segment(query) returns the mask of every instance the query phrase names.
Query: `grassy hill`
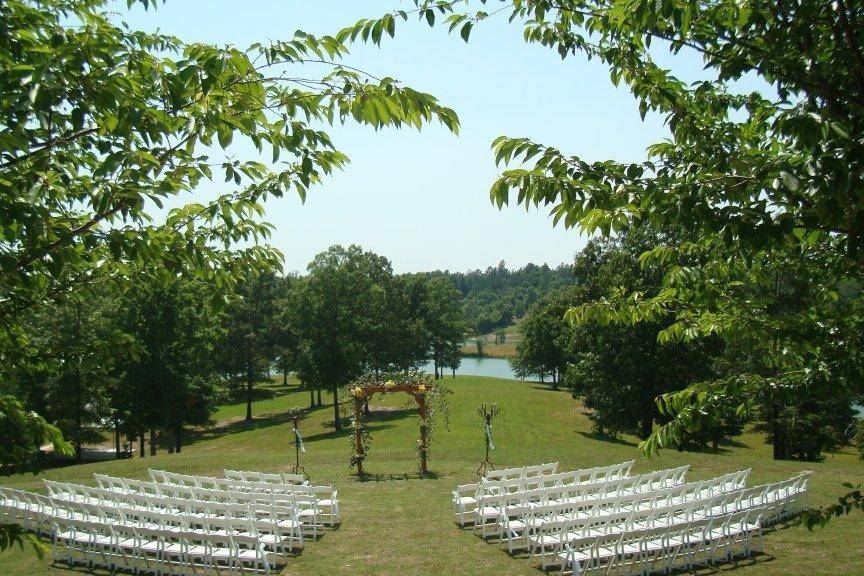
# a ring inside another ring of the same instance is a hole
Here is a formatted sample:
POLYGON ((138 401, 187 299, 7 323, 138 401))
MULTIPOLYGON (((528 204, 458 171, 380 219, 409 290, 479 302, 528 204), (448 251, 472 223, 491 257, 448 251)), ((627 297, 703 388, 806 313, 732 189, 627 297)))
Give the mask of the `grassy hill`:
POLYGON ((477 356, 477 351, 476 340, 481 339, 484 343, 484 355, 489 357, 510 359, 516 356, 516 346, 522 338, 520 325, 522 321, 522 317, 513 324, 503 329, 505 336, 505 343, 496 343, 496 332, 470 337, 462 347, 461 350, 463 356, 477 356))
MULTIPOLYGON (((327 575, 350 573, 360 575, 541 575, 541 571, 456 527, 451 520, 450 491, 455 484, 472 481, 482 453, 483 431, 475 410, 482 401, 497 401, 502 412, 495 424, 495 462, 500 466, 558 460, 564 469, 606 464, 636 457, 638 472, 686 463, 692 464, 691 478, 703 478, 752 466, 751 483, 777 480, 807 469, 814 470, 811 502, 828 503, 843 491, 842 482, 862 482, 864 466, 850 450, 830 456, 822 463, 774 462, 760 437, 747 435, 718 455, 667 451, 651 462, 638 455, 633 437, 609 442, 592 437, 587 420, 567 393, 550 391, 541 385, 478 377, 459 377, 444 381, 455 392, 450 398, 450 432, 439 419, 429 460, 434 479, 417 478, 415 446, 418 424, 414 408, 402 394, 373 400, 372 407, 389 407, 376 413, 371 424, 372 442, 366 465, 374 480, 358 482, 348 468, 350 431, 334 432, 331 405, 314 411, 303 424, 307 452, 303 462, 314 482, 335 484, 342 499, 343 527, 312 543, 283 570, 282 574, 327 575)), ((307 406, 309 395, 274 385, 261 391, 262 399, 254 406, 258 418, 250 427, 236 420, 244 415, 240 404, 223 407, 217 416, 222 425, 195 435, 180 454, 53 469, 39 476, 25 475, 1 479, 4 485, 40 490, 42 478, 92 484, 93 471, 144 478, 147 466, 203 474, 219 474, 223 467, 263 470, 288 470, 292 461, 290 425, 282 412, 292 405, 307 406)), ((832 522, 827 529, 813 533, 799 527, 784 527, 767 534, 765 555, 740 564, 733 574, 744 576, 771 575, 864 574, 863 513, 832 522)), ((74 574, 17 550, 0 556, 0 575, 74 574)))

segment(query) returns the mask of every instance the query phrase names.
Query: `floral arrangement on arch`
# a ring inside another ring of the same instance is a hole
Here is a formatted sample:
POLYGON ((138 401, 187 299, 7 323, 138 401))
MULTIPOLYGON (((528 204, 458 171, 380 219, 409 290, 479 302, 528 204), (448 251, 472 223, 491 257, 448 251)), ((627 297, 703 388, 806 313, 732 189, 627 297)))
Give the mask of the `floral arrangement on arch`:
POLYGON ((354 434, 352 440, 352 456, 349 463, 351 467, 357 467, 359 476, 363 474, 363 463, 367 456, 371 441, 371 437, 363 415, 362 405, 372 396, 398 392, 410 394, 418 405, 420 420, 420 432, 417 442, 417 451, 421 476, 426 475, 429 446, 435 426, 436 415, 440 412, 444 418, 445 428, 449 425, 448 416, 447 395, 453 393, 450 389, 432 379, 429 375, 416 370, 408 371, 367 373, 356 380, 350 385, 349 390, 354 402, 354 412, 352 423, 354 434))

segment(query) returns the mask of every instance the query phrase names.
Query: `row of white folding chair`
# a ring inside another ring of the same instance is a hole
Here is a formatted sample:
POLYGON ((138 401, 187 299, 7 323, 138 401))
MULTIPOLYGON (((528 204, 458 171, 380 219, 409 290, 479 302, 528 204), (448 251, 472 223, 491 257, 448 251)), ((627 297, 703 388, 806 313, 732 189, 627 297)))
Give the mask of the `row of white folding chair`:
POLYGON ((627 461, 622 463, 606 466, 587 469, 579 469, 537 476, 499 480, 489 480, 481 479, 478 487, 481 493, 490 494, 519 491, 548 486, 586 484, 606 481, 629 477, 634 461, 627 461))
POLYGON ((752 469, 746 469, 729 473, 710 479, 685 483, 667 487, 645 494, 630 494, 620 497, 620 505, 632 508, 650 508, 660 506, 666 506, 700 500, 744 488, 752 469))
POLYGON ((676 568, 684 567, 689 570, 696 566, 730 560, 737 555, 749 556, 762 548, 761 516, 763 511, 757 508, 731 514, 694 521, 679 525, 601 536, 574 546, 568 546, 559 556, 562 574, 568 572, 582 576, 592 574, 643 575, 661 571, 666 573, 676 568))
POLYGON ((517 493, 482 495, 479 499, 473 515, 475 532, 479 529, 482 536, 499 535, 498 528, 502 511, 506 510, 512 517, 525 517, 535 506, 554 503, 587 504, 594 500, 615 496, 645 494, 668 487, 682 484, 689 465, 601 483, 560 486, 538 489, 517 493))
POLYGON ((545 475, 497 481, 481 481, 479 487, 480 492, 486 494, 497 494, 507 492, 516 492, 530 490, 537 488, 568 485, 588 484, 613 480, 629 477, 633 461, 591 470, 577 470, 545 475))
POLYGON ((50 510, 52 506, 49 497, 38 494, 10 488, 0 487, 0 512, 5 519, 2 523, 19 524, 29 531, 42 535, 50 533, 51 525, 43 511, 46 507, 50 510))
MULTIPOLYGON (((280 474, 270 474, 247 472, 240 472, 239 474, 257 475, 261 478, 252 477, 248 478, 216 477, 184 474, 162 470, 148 469, 152 481, 165 484, 204 488, 230 490, 263 491, 281 491, 288 492, 300 490, 310 487, 303 476, 293 475, 287 480, 280 474), (296 479, 302 480, 297 483, 296 479)), ((332 490, 331 486, 314 486, 322 490, 332 490)))
MULTIPOLYGON (((108 545, 109 540, 105 534, 96 534, 91 531, 78 532, 78 537, 69 539, 69 535, 58 534, 57 525, 78 527, 89 524, 99 524, 129 531, 139 529, 159 532, 163 541, 174 540, 183 535, 195 538, 201 546, 207 539, 216 538, 218 544, 230 536, 245 543, 238 559, 251 558, 251 549, 257 549, 262 553, 255 556, 268 564, 283 563, 279 555, 303 544, 292 535, 285 535, 277 524, 248 517, 244 518, 195 518, 188 522, 186 517, 168 512, 139 512, 128 509, 87 503, 60 500, 30 492, 7 489, 0 491, 0 511, 8 522, 20 524, 27 529, 40 534, 51 532, 56 543, 57 537, 71 549, 66 552, 70 555, 77 545, 92 560, 90 552, 85 547, 90 544, 108 545)), ((110 557, 116 560, 118 554, 110 553, 107 549, 99 548, 101 557, 110 557)))
POLYGON ((294 503, 282 504, 275 502, 263 503, 254 501, 236 502, 221 502, 205 501, 167 496, 155 496, 146 494, 124 493, 80 485, 54 482, 45 480, 45 484, 50 495, 56 499, 121 509, 131 512, 153 512, 173 514, 188 521, 213 518, 249 518, 254 520, 273 524, 274 528, 286 533, 294 540, 302 545, 303 531, 311 532, 312 536, 317 536, 317 526, 314 517, 307 523, 300 519, 301 512, 294 503))
POLYGON ((341 523, 341 515, 338 504, 338 491, 331 486, 321 486, 290 484, 278 484, 269 482, 249 481, 238 481, 216 478, 186 475, 167 471, 149 470, 151 477, 155 483, 161 486, 178 486, 186 488, 198 488, 210 490, 224 490, 233 492, 270 493, 289 495, 294 494, 306 494, 314 496, 318 501, 318 505, 324 512, 326 524, 333 525, 341 523), (221 488, 205 485, 208 480, 229 482, 221 488))
POLYGON ((287 554, 290 550, 302 547, 302 535, 295 530, 283 531, 279 523, 268 519, 259 519, 250 514, 243 516, 216 516, 208 517, 177 514, 167 510, 140 510, 103 504, 94 504, 64 501, 52 498, 50 501, 53 508, 50 515, 54 518, 73 518, 148 528, 156 528, 172 532, 196 533, 205 536, 211 534, 228 534, 253 536, 259 540, 264 548, 273 554, 287 554))
POLYGON ((264 482, 278 484, 289 484, 308 485, 309 481, 304 475, 288 473, 269 473, 253 471, 245 471, 224 469, 223 474, 227 480, 250 482, 264 482))
POLYGON ((559 502, 534 506, 525 517, 518 517, 504 509, 499 517, 497 530, 511 552, 516 549, 529 546, 528 538, 549 523, 581 519, 585 520, 604 515, 624 514, 650 514, 652 511, 686 506, 715 499, 742 488, 749 470, 729 474, 711 480, 685 485, 695 489, 689 489, 681 494, 681 498, 656 498, 652 493, 623 496, 613 496, 580 503, 572 502, 559 502))
POLYGON ((559 518, 572 515, 588 516, 619 511, 648 510, 703 500, 744 488, 751 469, 721 475, 712 479, 682 484, 654 491, 641 493, 615 494, 581 502, 566 501, 540 505, 532 507, 528 514, 520 521, 530 530, 540 525, 548 518, 559 518))
POLYGON ((765 509, 763 523, 771 523, 794 514, 801 508, 801 497, 806 490, 811 473, 807 472, 783 481, 744 489, 745 480, 750 469, 728 474, 711 480, 683 485, 678 495, 673 491, 665 491, 664 497, 643 499, 636 497, 601 499, 587 505, 559 504, 535 506, 525 518, 516 518, 505 510, 499 518, 498 532, 510 551, 527 546, 529 536, 555 522, 580 521, 603 515, 633 513, 635 519, 644 514, 701 502, 710 502, 712 516, 757 507, 765 509))
POLYGON ((98 483, 110 490, 120 491, 122 486, 126 493, 146 494, 152 496, 169 496, 211 502, 240 503, 255 503, 265 505, 296 505, 298 516, 304 523, 308 523, 316 535, 319 527, 338 524, 341 520, 338 504, 338 500, 322 501, 316 495, 308 490, 291 493, 261 493, 242 491, 206 489, 112 477, 94 474, 98 483), (326 509, 322 507, 322 502, 328 505, 326 509))
POLYGON ((743 505, 751 507, 760 507, 764 509, 763 524, 768 525, 781 521, 799 512, 802 508, 812 472, 806 471, 792 478, 778 482, 747 488, 741 491, 740 499, 743 505))
POLYGON ((501 480, 517 478, 523 478, 541 475, 552 474, 556 473, 559 463, 557 462, 550 462, 541 464, 495 470, 490 469, 485 472, 484 478, 488 480, 501 480))
POLYGON ((149 572, 160 575, 211 572, 245 573, 252 572, 271 574, 272 558, 257 537, 245 534, 188 532, 73 518, 56 518, 54 531, 55 559, 64 561, 71 565, 84 564, 91 568, 100 567, 115 571, 119 569, 136 573, 149 572), (58 546, 65 550, 61 555, 57 550, 58 546))
MULTIPOLYGON (((548 520, 532 532, 529 526, 522 531, 523 542, 529 546, 533 555, 545 556, 558 550, 563 544, 609 532, 622 532, 659 525, 667 526, 690 521, 735 513, 754 508, 762 509, 762 521, 764 525, 795 512, 801 495, 805 492, 809 473, 779 482, 735 491, 710 497, 700 501, 646 510, 620 510, 591 515, 576 515, 548 520)), ((515 543, 507 542, 511 551, 516 547, 515 543)), ((506 535, 511 536, 512 528, 506 535)))
MULTIPOLYGON (((195 475, 185 474, 163 470, 147 469, 152 481, 162 484, 222 490, 253 491, 252 481, 244 479, 195 475)), ((284 485, 295 487, 301 483, 287 482, 280 479, 277 483, 269 480, 261 481, 269 486, 269 490, 274 490, 284 485)))
POLYGON ((151 490, 156 489, 159 495, 170 495, 176 498, 185 498, 211 502, 240 503, 269 506, 282 505, 288 506, 293 504, 297 509, 297 514, 300 519, 311 527, 313 534, 317 536, 318 529, 328 525, 332 525, 340 521, 337 501, 335 512, 332 505, 326 510, 322 509, 319 499, 313 494, 307 492, 287 493, 261 493, 241 491, 225 491, 178 486, 127 480, 126 485, 130 492, 152 495, 151 490))
MULTIPOLYGON (((451 495, 454 507, 454 521, 458 524, 463 526, 474 520, 474 511, 481 496, 487 493, 501 494, 506 492, 517 491, 521 484, 522 480, 517 478, 516 482, 505 480, 474 483, 457 486, 451 495), (517 490, 511 490, 514 486, 517 490)), ((622 463, 573 471, 574 478, 585 479, 583 482, 575 481, 575 483, 596 483, 599 477, 605 481, 621 477, 627 477, 633 464, 633 460, 622 463)))
POLYGON ((577 516, 566 517, 547 521, 533 532, 523 531, 523 538, 508 544, 511 552, 520 547, 528 547, 532 560, 537 560, 545 570, 550 558, 554 559, 565 545, 571 545, 600 536, 612 535, 660 527, 673 527, 680 524, 741 511, 750 508, 746 504, 742 505, 739 493, 729 493, 704 500, 685 504, 680 504, 651 510, 617 511, 581 517, 577 516))

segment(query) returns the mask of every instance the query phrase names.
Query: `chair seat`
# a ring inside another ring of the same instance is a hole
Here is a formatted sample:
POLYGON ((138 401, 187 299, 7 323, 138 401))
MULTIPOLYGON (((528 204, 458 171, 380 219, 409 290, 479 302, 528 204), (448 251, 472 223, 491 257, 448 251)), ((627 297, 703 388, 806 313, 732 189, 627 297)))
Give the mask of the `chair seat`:
POLYGON ((485 518, 496 518, 500 516, 500 510, 495 507, 483 507, 475 510, 475 515, 485 518))
POLYGON ((565 536, 558 534, 541 534, 534 536, 529 536, 528 541, 536 547, 544 547, 560 545, 565 541, 565 536))
POLYGON ((139 548, 146 551, 159 551, 161 548, 157 541, 147 541, 140 543, 139 548))
POLYGON ((66 532, 61 532, 56 535, 58 539, 62 540, 73 541, 85 542, 89 541, 89 536, 86 534, 82 534, 71 531, 64 531, 66 532))
POLYGON ((241 548, 235 552, 235 558, 238 558, 242 560, 256 560, 260 557, 257 551, 252 549, 245 549, 241 548))
POLYGON ((572 551, 570 552, 562 552, 557 555, 563 561, 574 560, 578 562, 583 562, 592 558, 589 554, 579 551, 572 551))
POLYGON ((215 559, 230 559, 236 557, 236 556, 230 548, 213 548, 211 551, 211 557, 215 559))
POLYGON ((526 527, 526 522, 521 520, 509 520, 507 523, 507 527, 511 530, 515 532, 519 532, 523 531, 526 527))

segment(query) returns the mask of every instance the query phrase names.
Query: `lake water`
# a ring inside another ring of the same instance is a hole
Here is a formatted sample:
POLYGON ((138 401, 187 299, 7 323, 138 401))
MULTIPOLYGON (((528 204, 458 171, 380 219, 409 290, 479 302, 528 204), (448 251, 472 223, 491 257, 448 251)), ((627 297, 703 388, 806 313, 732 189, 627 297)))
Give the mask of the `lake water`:
MULTIPOLYGON (((460 366, 456 371, 456 375, 466 375, 495 377, 509 379, 517 379, 509 364, 508 360, 499 358, 492 358, 462 357, 460 366)), ((422 367, 423 372, 434 373, 434 365, 431 361, 422 367)), ((451 375, 450 369, 445 369, 445 375, 451 375)))

